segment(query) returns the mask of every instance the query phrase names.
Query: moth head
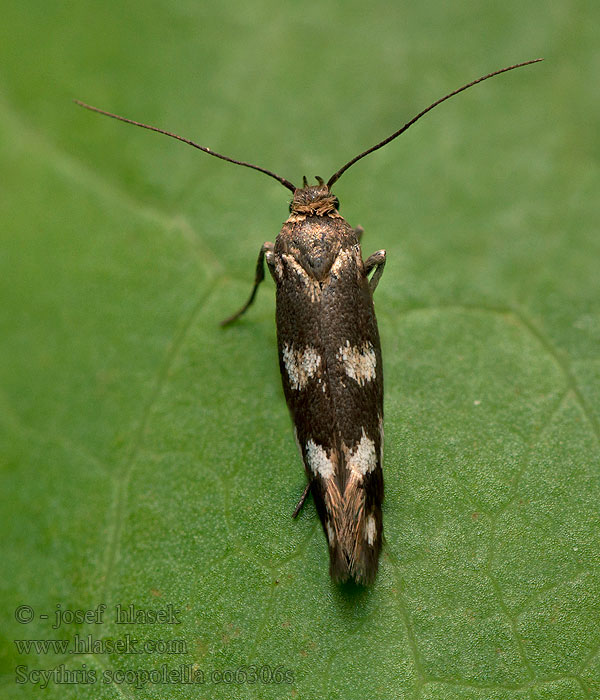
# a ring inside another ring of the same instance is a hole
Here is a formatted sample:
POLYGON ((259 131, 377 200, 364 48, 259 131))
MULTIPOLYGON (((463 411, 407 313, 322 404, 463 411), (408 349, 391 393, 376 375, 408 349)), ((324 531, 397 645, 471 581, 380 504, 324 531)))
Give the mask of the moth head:
POLYGON ((339 200, 330 190, 328 186, 321 177, 316 176, 317 185, 309 185, 305 176, 303 179, 303 188, 295 188, 293 198, 290 203, 289 207, 290 213, 309 215, 324 216, 336 212, 339 208, 339 200))

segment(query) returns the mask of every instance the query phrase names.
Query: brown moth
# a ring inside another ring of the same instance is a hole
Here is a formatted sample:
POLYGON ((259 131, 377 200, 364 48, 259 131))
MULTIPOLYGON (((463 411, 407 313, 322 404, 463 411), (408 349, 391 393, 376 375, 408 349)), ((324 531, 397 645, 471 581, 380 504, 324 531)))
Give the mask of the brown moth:
POLYGON ((265 260, 276 286, 276 314, 279 360, 285 397, 294 423, 295 436, 307 475, 307 485, 293 515, 297 514, 310 490, 329 546, 331 578, 338 583, 351 579, 363 585, 373 582, 377 573, 383 533, 382 513, 383 489, 383 373, 380 343, 372 296, 382 275, 387 253, 381 249, 363 261, 360 244, 362 229, 351 227, 339 213, 339 202, 331 189, 344 172, 359 160, 392 141, 433 108, 453 96, 493 76, 543 60, 535 59, 497 70, 467 84, 437 100, 388 137, 350 160, 325 182, 319 177, 316 185, 309 185, 305 177, 301 189, 270 170, 225 156, 176 134, 113 114, 75 100, 81 106, 104 115, 175 138, 218 158, 259 171, 273 178, 293 192, 289 215, 274 243, 265 242, 259 252, 253 289, 245 305, 221 325, 227 325, 241 316, 253 302, 259 285, 263 281, 265 260))

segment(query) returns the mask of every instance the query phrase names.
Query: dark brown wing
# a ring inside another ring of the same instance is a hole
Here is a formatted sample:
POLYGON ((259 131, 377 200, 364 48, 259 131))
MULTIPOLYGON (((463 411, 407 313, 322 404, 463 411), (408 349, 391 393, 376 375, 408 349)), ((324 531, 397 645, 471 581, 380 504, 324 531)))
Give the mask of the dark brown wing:
POLYGON ((357 239, 345 220, 326 217, 310 217, 298 223, 284 226, 275 246, 275 264, 277 284, 277 321, 279 353, 284 392, 294 422, 296 435, 317 508, 330 548, 330 568, 333 579, 343 581, 350 577, 364 583, 372 581, 376 575, 382 535, 381 503, 383 498, 383 482, 381 465, 383 437, 383 380, 380 344, 370 291, 357 239))

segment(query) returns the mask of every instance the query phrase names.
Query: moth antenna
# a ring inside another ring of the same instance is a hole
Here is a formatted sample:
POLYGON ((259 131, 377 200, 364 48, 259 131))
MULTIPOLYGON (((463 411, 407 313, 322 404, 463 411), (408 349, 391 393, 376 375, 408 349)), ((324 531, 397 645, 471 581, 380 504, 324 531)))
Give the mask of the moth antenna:
POLYGON ((87 104, 77 100, 72 100, 78 105, 84 108, 129 124, 160 133, 185 143, 208 154, 229 162, 235 164, 253 169, 263 173, 277 180, 288 189, 293 192, 297 189, 291 182, 284 178, 269 170, 253 164, 234 159, 216 152, 209 148, 198 144, 188 139, 154 126, 138 122, 98 108, 87 104))
POLYGON ((359 160, 386 145, 404 132, 424 115, 443 102, 456 95, 472 87, 477 84, 497 75, 528 65, 542 61, 544 58, 539 58, 530 60, 497 70, 481 77, 451 92, 433 103, 419 113, 398 130, 382 141, 356 156, 339 169, 327 182, 327 186, 330 190, 332 185, 340 178, 342 174, 359 160))

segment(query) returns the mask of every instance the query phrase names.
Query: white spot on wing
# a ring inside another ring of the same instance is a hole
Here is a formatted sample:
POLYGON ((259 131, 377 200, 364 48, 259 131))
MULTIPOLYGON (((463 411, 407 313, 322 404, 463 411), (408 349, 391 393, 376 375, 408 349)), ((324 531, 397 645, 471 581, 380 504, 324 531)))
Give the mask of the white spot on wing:
POLYGON ((301 457, 302 459, 302 451, 300 443, 298 437, 297 429, 294 425, 294 436, 297 447, 301 457))
POLYGON ((326 451, 322 446, 318 445, 311 439, 308 439, 306 446, 306 457, 309 465, 314 474, 318 475, 327 480, 334 476, 335 469, 333 461, 328 457, 326 451))
POLYGON ((374 517, 371 513, 367 518, 365 527, 364 531, 364 535, 369 545, 373 545, 374 541, 376 537, 376 522, 374 517))
POLYGON ((377 465, 377 459, 374 442, 366 435, 363 427, 362 433, 362 437, 350 454, 346 453, 346 465, 348 469, 354 472, 362 478, 366 474, 374 470, 377 465))
POLYGON ((300 390, 306 386, 310 378, 316 375, 321 362, 321 357, 315 348, 309 346, 302 350, 295 350, 285 343, 282 353, 284 364, 286 368, 290 383, 293 389, 300 390))
POLYGON ((369 341, 365 341, 360 347, 351 347, 348 340, 346 344, 338 349, 337 358, 343 364, 346 374, 362 386, 367 382, 376 378, 376 367, 377 361, 375 351, 373 346, 369 341))
POLYGON ((326 528, 328 540, 330 545, 332 546, 335 540, 335 532, 329 520, 327 520, 326 523, 326 528))

